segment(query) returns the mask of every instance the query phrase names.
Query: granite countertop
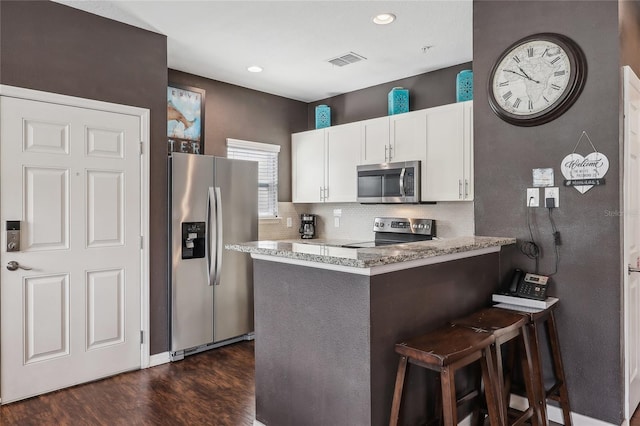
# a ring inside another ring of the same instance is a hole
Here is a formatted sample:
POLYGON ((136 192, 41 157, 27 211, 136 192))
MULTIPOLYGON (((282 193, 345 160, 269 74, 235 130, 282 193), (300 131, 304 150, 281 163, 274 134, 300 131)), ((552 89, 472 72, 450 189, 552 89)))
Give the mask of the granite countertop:
POLYGON ((490 248, 497 248, 501 246, 515 244, 516 238, 496 237, 469 236, 440 239, 428 241, 406 243, 370 248, 347 248, 341 246, 356 243, 352 240, 324 240, 320 239, 302 240, 257 241, 235 244, 228 244, 224 247, 229 250, 276 257, 350 267, 367 268, 378 266, 455 254, 490 248))

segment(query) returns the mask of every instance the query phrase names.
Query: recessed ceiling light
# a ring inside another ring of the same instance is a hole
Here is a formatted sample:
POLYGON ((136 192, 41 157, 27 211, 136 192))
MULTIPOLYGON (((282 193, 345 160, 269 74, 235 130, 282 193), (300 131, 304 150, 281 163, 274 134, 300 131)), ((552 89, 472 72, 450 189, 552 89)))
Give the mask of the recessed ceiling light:
POLYGON ((263 68, 259 66, 253 65, 255 66, 250 66, 246 69, 250 72, 254 73, 258 73, 263 71, 263 68))
POLYGON ((377 14, 373 19, 373 22, 380 25, 386 25, 391 23, 395 20, 396 16, 394 14, 388 13, 377 14))

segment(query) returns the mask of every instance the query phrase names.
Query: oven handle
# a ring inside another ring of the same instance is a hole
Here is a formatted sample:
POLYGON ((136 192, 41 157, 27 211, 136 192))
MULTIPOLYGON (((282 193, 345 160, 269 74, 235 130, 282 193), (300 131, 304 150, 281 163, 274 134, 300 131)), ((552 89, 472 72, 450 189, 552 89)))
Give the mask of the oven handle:
POLYGON ((405 197, 404 179, 405 177, 406 168, 403 167, 400 174, 399 185, 400 183, 400 193, 401 197, 405 197))

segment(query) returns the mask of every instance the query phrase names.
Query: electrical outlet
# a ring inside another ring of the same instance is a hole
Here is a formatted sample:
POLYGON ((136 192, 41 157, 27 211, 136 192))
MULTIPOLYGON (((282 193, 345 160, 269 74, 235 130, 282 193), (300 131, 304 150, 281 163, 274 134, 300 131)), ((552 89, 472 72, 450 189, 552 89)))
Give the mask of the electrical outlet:
POLYGON ((286 225, 289 229, 290 228, 293 226, 292 223, 292 219, 291 217, 287 217, 286 220, 286 225))
POLYGON ((335 218, 334 216, 334 227, 339 228, 340 226, 340 217, 336 216, 335 218))
POLYGON ((539 188, 527 188, 526 205, 529 207, 539 207, 539 188))
POLYGON ((546 187, 545 190, 545 207, 550 207, 548 202, 547 199, 554 199, 554 203, 553 207, 558 209, 559 205, 559 188, 557 187, 546 187))

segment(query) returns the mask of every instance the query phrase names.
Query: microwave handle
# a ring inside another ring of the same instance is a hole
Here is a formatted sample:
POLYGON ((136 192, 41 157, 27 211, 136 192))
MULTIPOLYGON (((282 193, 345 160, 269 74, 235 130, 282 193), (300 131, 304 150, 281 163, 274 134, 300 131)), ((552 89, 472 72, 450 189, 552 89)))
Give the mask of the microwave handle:
POLYGON ((405 189, 404 180, 405 176, 406 168, 402 168, 400 175, 399 182, 400 189, 400 193, 402 197, 405 197, 405 189))

